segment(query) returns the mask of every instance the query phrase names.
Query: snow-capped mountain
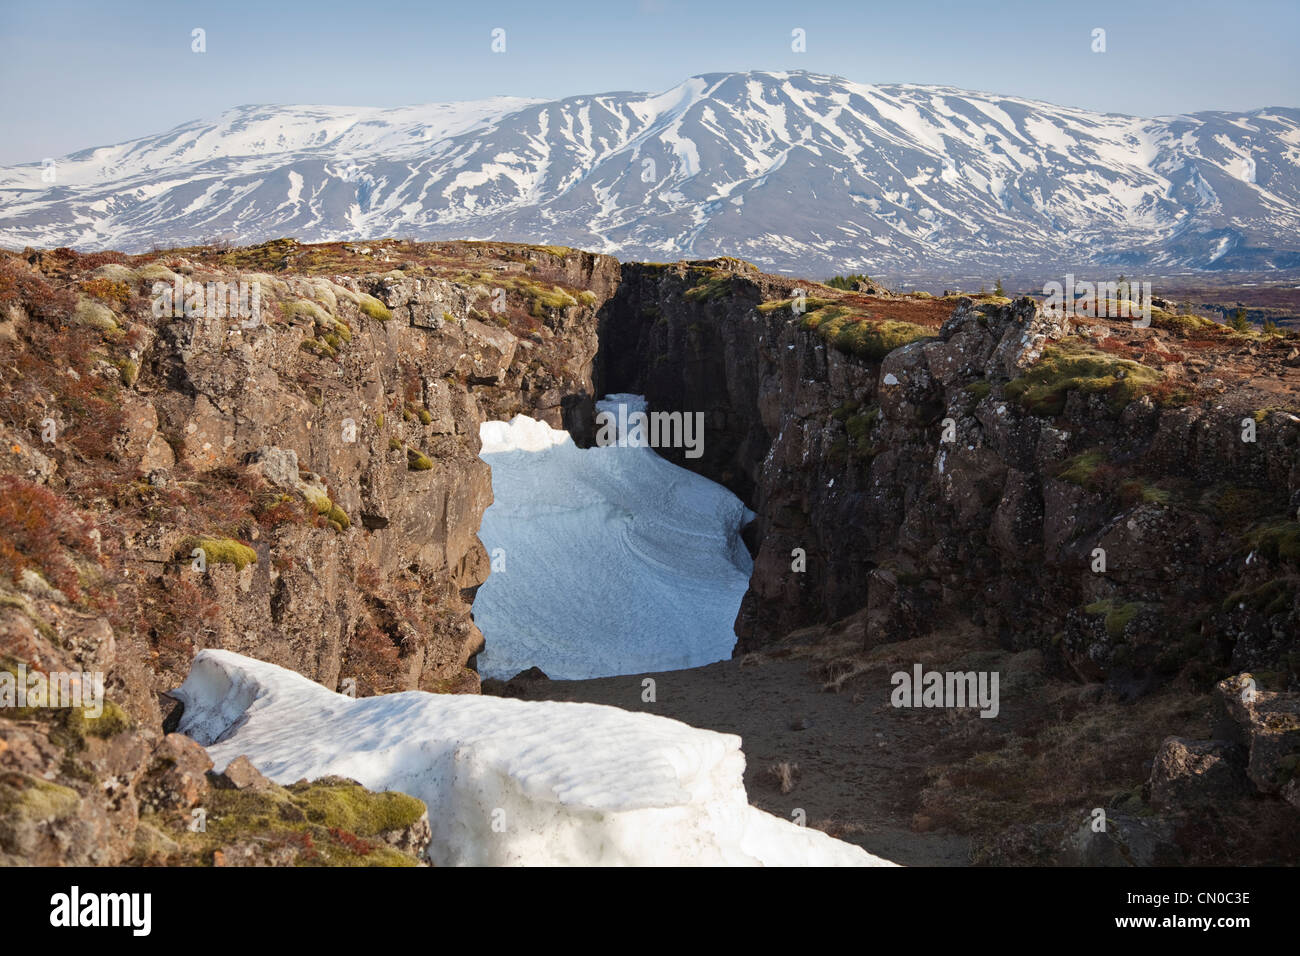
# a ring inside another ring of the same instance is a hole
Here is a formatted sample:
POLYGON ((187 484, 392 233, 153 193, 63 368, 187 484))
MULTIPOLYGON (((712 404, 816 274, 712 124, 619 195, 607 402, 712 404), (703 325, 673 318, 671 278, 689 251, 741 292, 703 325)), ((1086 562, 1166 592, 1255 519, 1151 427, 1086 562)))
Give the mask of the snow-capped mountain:
POLYGON ((989 269, 1105 263, 1124 268, 1300 269, 1300 108, 1267 108, 1245 113, 1210 112, 1152 119, 1097 113, 1006 96, 919 85, 870 86, 817 74, 754 72, 698 75, 659 95, 621 92, 546 101, 510 98, 394 109, 245 106, 162 134, 70 155, 49 168, 42 162, 0 169, 0 244, 132 249, 226 239, 246 243, 287 235, 306 241, 361 237, 490 238, 564 244, 650 261, 735 254, 771 269, 801 272, 989 269))

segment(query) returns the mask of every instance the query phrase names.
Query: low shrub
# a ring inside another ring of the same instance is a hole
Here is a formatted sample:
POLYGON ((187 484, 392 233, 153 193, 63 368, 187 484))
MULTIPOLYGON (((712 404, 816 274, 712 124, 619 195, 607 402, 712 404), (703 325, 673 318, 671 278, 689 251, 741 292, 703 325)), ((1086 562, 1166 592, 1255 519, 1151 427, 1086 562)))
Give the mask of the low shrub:
POLYGON ((79 601, 82 595, 79 564, 97 563, 98 559, 92 535, 94 524, 80 516, 69 502, 43 487, 13 475, 0 475, 0 575, 17 584, 24 570, 33 570, 72 601, 79 601))

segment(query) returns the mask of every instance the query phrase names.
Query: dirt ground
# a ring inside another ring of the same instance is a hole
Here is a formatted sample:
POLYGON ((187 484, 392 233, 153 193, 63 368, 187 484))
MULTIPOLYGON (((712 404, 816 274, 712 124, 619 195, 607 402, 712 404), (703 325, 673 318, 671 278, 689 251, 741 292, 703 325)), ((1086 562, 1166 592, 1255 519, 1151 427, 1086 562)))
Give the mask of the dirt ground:
MULTIPOLYGON (((1140 794, 1161 741, 1171 735, 1203 740, 1209 734, 1209 696, 1177 681, 1138 698, 1100 684, 1085 684, 1055 671, 1040 649, 1004 647, 970 621, 953 620, 920 637, 868 646, 865 610, 832 625, 806 628, 761 651, 696 669, 571 681, 524 678, 484 683, 484 692, 524 698, 588 702, 653 713, 698 727, 740 735, 746 760, 745 785, 751 804, 787 819, 802 809, 805 823, 901 865, 956 866, 1039 862, 1031 848, 1001 845, 1001 835, 1019 825, 1085 826, 1097 806, 1141 814, 1140 794), (926 671, 998 674, 997 715, 984 719, 977 708, 893 707, 891 676, 919 664, 926 671), (654 680, 654 701, 643 700, 646 677, 654 680)), ((1207 850, 1190 861, 1213 862, 1220 858, 1207 850)), ((1261 818, 1257 825, 1267 831, 1277 823, 1261 818)), ((1255 827, 1247 813, 1237 829, 1255 827)))
POLYGON ((524 698, 589 702, 658 714, 697 727, 741 735, 747 762, 745 783, 751 804, 789 820, 798 808, 803 809, 807 823, 899 864, 960 866, 969 864, 970 841, 962 835, 915 831, 912 826, 920 783, 946 730, 934 713, 902 712, 889 706, 890 685, 884 668, 875 668, 846 682, 838 692, 824 689, 825 656, 787 647, 694 669, 584 680, 512 681, 510 693, 524 698), (783 794, 772 767, 782 762, 797 766, 791 791, 783 794), (655 702, 643 702, 643 680, 653 678, 655 702))

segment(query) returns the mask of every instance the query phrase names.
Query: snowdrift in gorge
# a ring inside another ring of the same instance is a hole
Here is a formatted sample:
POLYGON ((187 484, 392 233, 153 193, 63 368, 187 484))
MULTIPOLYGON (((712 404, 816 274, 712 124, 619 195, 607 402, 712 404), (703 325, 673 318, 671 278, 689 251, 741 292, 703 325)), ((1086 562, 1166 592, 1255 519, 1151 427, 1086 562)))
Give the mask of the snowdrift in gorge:
MULTIPOLYGON (((480 427, 481 457, 491 465, 494 502, 483 515, 479 537, 494 560, 492 572, 474 597, 474 617, 487 642, 476 663, 483 676, 507 679, 535 665, 553 679, 576 679, 697 667, 728 658, 735 644, 734 623, 753 565, 739 532, 753 516, 740 499, 722 486, 665 460, 652 448, 621 445, 579 449, 566 432, 520 414, 509 422, 485 422, 480 427)), ((613 394, 597 406, 615 412, 618 403, 644 411, 643 397, 613 394)))
POLYGON ((219 769, 245 754, 261 772, 280 783, 335 774, 351 778, 374 790, 398 790, 426 802, 433 833, 427 855, 436 865, 893 865, 854 846, 749 807, 742 781, 744 759, 738 736, 697 729, 670 719, 598 705, 410 692, 358 699, 337 694, 292 671, 226 651, 204 650, 197 655, 182 686, 174 694, 185 706, 179 729, 206 747, 219 769))

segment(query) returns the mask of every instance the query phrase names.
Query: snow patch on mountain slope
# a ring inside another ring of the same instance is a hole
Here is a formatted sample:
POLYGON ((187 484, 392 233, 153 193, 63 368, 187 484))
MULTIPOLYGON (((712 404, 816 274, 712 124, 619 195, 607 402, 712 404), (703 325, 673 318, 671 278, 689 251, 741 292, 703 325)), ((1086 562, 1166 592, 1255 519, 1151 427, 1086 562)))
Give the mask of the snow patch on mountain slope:
MULTIPOLYGON (((484 676, 507 678, 534 665, 555 679, 575 679, 695 667, 728 658, 735 643, 734 622, 753 564, 738 534, 753 515, 738 498, 718 484, 675 465, 647 447, 576 447, 567 433, 520 414, 509 422, 484 422, 480 427, 481 457, 491 465, 494 502, 483 515, 479 536, 494 562, 492 572, 476 594, 473 615, 487 643, 477 662, 484 676)), ((610 396, 636 409, 636 396, 610 396)))
MULTIPOLYGON (((483 100, 391 108, 311 106, 242 106, 227 111, 213 119, 193 121, 162 133, 119 144, 80 151, 59 161, 59 182, 63 185, 83 185, 99 180, 119 180, 219 159, 266 157, 327 148, 338 156, 370 154, 401 150, 408 152, 420 145, 457 136, 541 100, 503 96, 483 100)), ((0 186, 10 185, 9 170, 0 171, 0 186)))
POLYGON ((185 682, 173 694, 185 706, 179 729, 206 747, 218 770, 243 754, 264 774, 281 784, 335 774, 356 780, 374 791, 401 791, 426 802, 432 834, 427 854, 435 865, 893 865, 856 847, 749 807, 743 784, 744 756, 737 736, 693 728, 674 720, 595 704, 523 701, 471 695, 437 695, 417 691, 355 699, 331 691, 290 670, 222 650, 202 650, 195 658, 185 682))

